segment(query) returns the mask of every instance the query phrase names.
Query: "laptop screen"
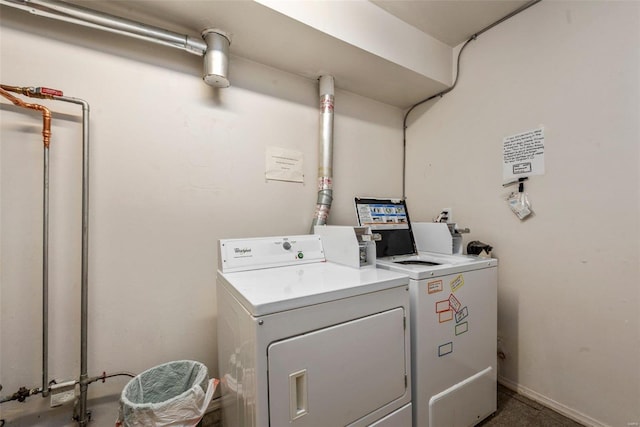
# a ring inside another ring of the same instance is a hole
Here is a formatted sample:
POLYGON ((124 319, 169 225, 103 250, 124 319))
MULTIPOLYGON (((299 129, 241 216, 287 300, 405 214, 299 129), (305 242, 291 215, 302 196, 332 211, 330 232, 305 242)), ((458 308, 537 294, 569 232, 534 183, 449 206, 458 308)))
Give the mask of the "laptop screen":
POLYGON ((381 241, 376 241, 376 256, 381 257, 416 254, 415 244, 411 228, 409 216, 405 201, 396 199, 363 198, 355 197, 355 203, 359 226, 367 226, 371 228, 372 232, 379 233, 382 237, 381 241))

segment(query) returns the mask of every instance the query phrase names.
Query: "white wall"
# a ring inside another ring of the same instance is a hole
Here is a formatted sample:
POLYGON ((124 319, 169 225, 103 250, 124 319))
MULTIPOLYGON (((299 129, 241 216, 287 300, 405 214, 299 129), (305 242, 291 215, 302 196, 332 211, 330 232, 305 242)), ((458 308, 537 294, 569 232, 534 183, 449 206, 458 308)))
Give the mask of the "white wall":
POLYGON ((410 117, 407 157, 408 161, 407 196, 413 220, 431 220, 441 208, 452 207, 455 220, 473 231, 465 240, 480 240, 492 244, 499 261, 499 332, 506 359, 500 365, 500 380, 591 425, 625 426, 640 422, 640 221, 639 176, 640 104, 640 2, 551 2, 547 0, 491 30, 465 48, 459 87, 434 104, 418 108, 410 117), (531 178, 526 185, 536 216, 522 223, 512 214, 502 196, 508 192, 502 188, 502 138, 544 125, 546 175, 531 178))
MULTIPOLYGON (((139 372, 168 360, 199 359, 217 376, 215 275, 217 264, 216 242, 220 238, 308 233, 315 205, 317 168, 318 99, 316 83, 233 57, 230 69, 231 89, 214 90, 200 81, 201 59, 183 52, 30 16, 3 7, 0 31, 2 58, 0 71, 2 84, 56 87, 67 95, 86 99, 91 106, 89 301, 89 375, 123 370, 139 372), (268 145, 298 150, 304 153, 305 184, 264 181, 265 150, 268 145)), ((1 211, 1 326, 0 380, 5 396, 22 387, 40 386, 41 189, 41 158, 40 115, 14 107, 3 100, 0 106, 1 211)), ((79 107, 41 100, 52 109, 50 278, 51 306, 50 343, 50 377, 60 381, 77 378, 79 370, 79 343, 81 123, 79 107)), ((330 223, 355 224, 354 194, 401 194, 401 110, 337 90, 335 113, 334 203, 330 223), (388 174, 381 174, 371 165, 388 164, 388 174)), ((0 406, 1 416, 15 426, 73 425, 69 406, 49 413, 42 398, 34 396, 24 403, 11 402, 0 406)), ((117 413, 117 400, 127 377, 91 385, 89 406, 96 426, 112 426, 117 413)))

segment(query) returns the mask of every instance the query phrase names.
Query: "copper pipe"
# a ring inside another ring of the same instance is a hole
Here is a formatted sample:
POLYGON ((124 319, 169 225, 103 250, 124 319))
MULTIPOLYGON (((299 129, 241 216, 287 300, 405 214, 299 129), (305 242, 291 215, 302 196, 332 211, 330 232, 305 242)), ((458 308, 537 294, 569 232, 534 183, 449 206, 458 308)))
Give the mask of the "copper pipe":
POLYGON ((42 112, 43 120, 43 128, 42 133, 43 137, 43 141, 45 148, 48 148, 50 144, 51 130, 51 113, 49 109, 42 105, 27 103, 14 96, 5 90, 5 87, 12 91, 20 91, 17 93, 23 93, 22 90, 29 90, 25 88, 18 88, 10 86, 0 85, 0 94, 11 101, 14 104, 21 107, 42 112))
POLYGON ((8 85, 0 84, 0 88, 4 89, 4 90, 22 94, 26 95, 27 94, 23 92, 27 89, 22 87, 12 86, 8 85))
POLYGON ((16 86, 4 85, 0 84, 0 88, 4 89, 4 90, 21 94, 30 97, 42 99, 55 99, 54 96, 63 96, 63 92, 59 90, 49 88, 41 87, 20 87, 16 86))

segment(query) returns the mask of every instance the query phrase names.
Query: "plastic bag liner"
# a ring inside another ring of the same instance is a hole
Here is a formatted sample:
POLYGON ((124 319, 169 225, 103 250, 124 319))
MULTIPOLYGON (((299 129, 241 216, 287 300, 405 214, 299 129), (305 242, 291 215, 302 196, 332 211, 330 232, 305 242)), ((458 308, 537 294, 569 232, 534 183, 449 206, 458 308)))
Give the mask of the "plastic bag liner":
POLYGON ((131 380, 124 388, 121 395, 119 416, 116 426, 136 427, 140 426, 151 427, 171 426, 176 427, 191 427, 196 425, 203 416, 213 396, 218 381, 209 380, 207 368, 200 362, 184 360, 162 364, 143 372, 131 380))

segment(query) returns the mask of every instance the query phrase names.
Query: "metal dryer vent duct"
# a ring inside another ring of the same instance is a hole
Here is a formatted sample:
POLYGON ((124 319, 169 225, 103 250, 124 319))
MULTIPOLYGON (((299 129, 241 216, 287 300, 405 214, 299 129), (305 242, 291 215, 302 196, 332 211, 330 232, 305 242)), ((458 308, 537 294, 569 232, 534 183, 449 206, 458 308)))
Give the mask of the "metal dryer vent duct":
POLYGON ((319 78, 320 114, 319 142, 318 153, 318 190, 316 207, 311 227, 310 233, 314 234, 316 225, 326 225, 329 215, 333 199, 333 162, 334 128, 333 124, 334 118, 334 80, 333 76, 325 75, 319 78))
POLYGON ((230 86, 228 78, 228 52, 230 43, 230 39, 228 35, 220 30, 216 29, 206 29, 202 32, 202 36, 207 46, 207 48, 204 54, 204 71, 203 80, 208 84, 214 87, 226 88, 230 86))
POLYGON ((0 0, 1 5, 13 7, 36 15, 123 35, 180 49, 199 56, 204 56, 204 71, 203 80, 208 84, 214 87, 224 88, 229 87, 228 72, 228 54, 230 42, 230 34, 217 29, 206 29, 201 33, 202 39, 184 35, 160 28, 64 2, 55 0, 0 0))

